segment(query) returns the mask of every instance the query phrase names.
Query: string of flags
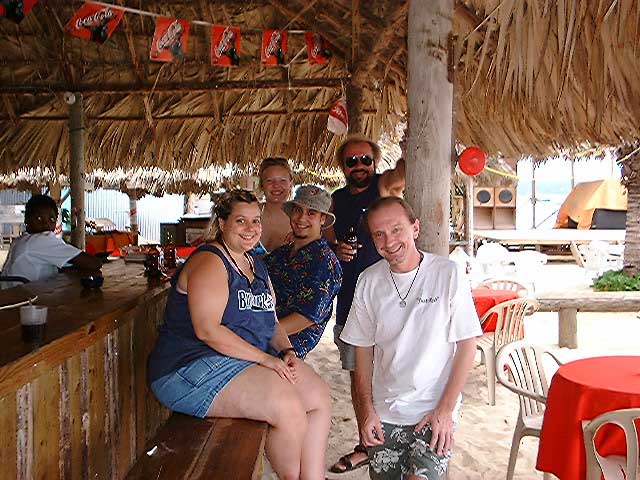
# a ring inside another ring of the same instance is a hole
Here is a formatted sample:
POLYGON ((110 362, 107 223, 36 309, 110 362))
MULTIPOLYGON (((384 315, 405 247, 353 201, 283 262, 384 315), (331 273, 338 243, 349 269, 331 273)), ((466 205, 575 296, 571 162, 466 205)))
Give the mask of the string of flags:
MULTIPOLYGON (((215 25, 208 22, 169 18, 146 11, 99 2, 85 2, 68 22, 64 29, 68 34, 101 44, 107 41, 115 30, 126 12, 156 17, 156 24, 150 52, 151 61, 168 62, 183 59, 187 50, 190 28, 192 24, 209 26, 211 30, 211 49, 210 53, 211 65, 217 66, 230 67, 239 65, 241 60, 241 28, 224 25, 215 25)), ((271 66, 285 65, 286 61, 288 34, 286 30, 268 29, 262 31, 261 61, 264 65, 271 66)), ((319 34, 314 32, 305 32, 305 41, 309 64, 317 65, 326 63, 332 55, 330 43, 319 34)), ((0 0, 0 17, 5 17, 18 23, 32 10, 38 0, 0 0)))

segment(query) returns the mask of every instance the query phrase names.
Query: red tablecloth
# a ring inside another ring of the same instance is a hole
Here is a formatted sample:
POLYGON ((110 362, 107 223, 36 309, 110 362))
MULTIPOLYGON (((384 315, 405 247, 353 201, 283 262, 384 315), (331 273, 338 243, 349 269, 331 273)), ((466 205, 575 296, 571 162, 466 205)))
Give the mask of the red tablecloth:
MULTIPOLYGON (((553 377, 549 391, 541 434, 536 469, 554 474, 562 480, 581 480, 585 478, 586 472, 585 456, 581 421, 590 420, 605 412, 619 409, 640 407, 640 356, 613 356, 582 359, 562 365, 553 377)), ((596 438, 596 445, 599 452, 604 455, 626 453, 626 444, 622 430, 614 426, 605 425, 596 438)))
MULTIPOLYGON (((506 290, 501 290, 485 288, 472 289, 472 295, 476 310, 480 318, 491 308, 500 303, 518 298, 517 292, 506 290)), ((483 325, 483 332, 490 332, 495 331, 497 318, 497 314, 492 314, 483 325)))

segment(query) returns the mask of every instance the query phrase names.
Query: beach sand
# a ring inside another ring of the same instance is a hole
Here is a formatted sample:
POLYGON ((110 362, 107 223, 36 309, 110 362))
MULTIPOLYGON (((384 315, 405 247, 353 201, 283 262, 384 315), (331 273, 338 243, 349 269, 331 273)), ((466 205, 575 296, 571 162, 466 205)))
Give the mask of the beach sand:
MULTIPOLYGON (((476 361, 464 390, 464 398, 455 438, 454 454, 449 471, 449 480, 484 480, 505 478, 512 436, 518 412, 518 397, 500 385, 496 385, 496 406, 489 406, 484 365, 480 365, 476 361)), ((525 321, 525 340, 548 347, 564 362, 577 358, 611 354, 639 354, 640 322, 635 313, 623 314, 599 314, 580 313, 578 317, 579 348, 574 350, 557 348, 557 313, 536 313, 525 321)), ((327 468, 342 455, 350 451, 357 442, 356 425, 350 395, 348 372, 341 371, 337 349, 333 343, 331 321, 318 347, 307 357, 307 361, 322 377, 330 385, 333 405, 333 416, 327 456, 327 468)), ((546 266, 536 285, 540 291, 538 284, 551 288, 561 285, 576 284, 583 281, 583 271, 574 265, 559 264, 546 266)), ((538 442, 537 438, 525 437, 521 443, 514 478, 518 480, 542 479, 542 473, 535 470, 538 442)), ((327 473, 328 479, 369 479, 366 466, 352 473, 339 475, 327 473)), ((270 472, 268 465, 262 480, 274 480, 278 477, 270 472)))

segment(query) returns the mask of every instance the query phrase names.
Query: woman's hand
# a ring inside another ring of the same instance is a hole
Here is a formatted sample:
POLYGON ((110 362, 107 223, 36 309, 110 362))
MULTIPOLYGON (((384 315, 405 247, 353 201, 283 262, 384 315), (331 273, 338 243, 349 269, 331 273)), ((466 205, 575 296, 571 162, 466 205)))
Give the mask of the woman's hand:
POLYGON ((288 350, 284 355, 282 359, 289 369, 292 374, 294 379, 297 379, 297 363, 303 361, 298 358, 294 350, 288 350))
POLYGON ((290 358, 291 354, 295 357, 295 352, 287 352, 282 360, 267 353, 265 353, 263 360, 258 362, 260 365, 273 370, 283 379, 288 381, 294 385, 296 382, 296 376, 295 365, 293 368, 289 365, 296 361, 290 358))

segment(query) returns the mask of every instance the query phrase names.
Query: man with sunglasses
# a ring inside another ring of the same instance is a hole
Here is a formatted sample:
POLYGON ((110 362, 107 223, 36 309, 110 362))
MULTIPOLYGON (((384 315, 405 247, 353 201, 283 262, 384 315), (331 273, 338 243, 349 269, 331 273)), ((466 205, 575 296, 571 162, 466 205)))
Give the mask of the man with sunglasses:
MULTIPOLYGON (((333 227, 324 231, 324 236, 334 248, 343 270, 343 282, 337 297, 336 322, 334 329, 334 340, 339 349, 342 368, 350 372, 352 400, 354 392, 355 347, 344 342, 339 338, 348 316, 352 301, 358 276, 365 269, 382 258, 378 253, 363 221, 363 217, 369 206, 380 197, 401 195, 405 185, 405 162, 401 158, 395 167, 380 174, 376 173, 376 166, 380 161, 382 156, 380 148, 376 143, 361 135, 349 135, 336 151, 336 160, 342 169, 347 185, 333 193, 331 212, 337 217, 333 227), (344 240, 351 227, 357 235, 357 250, 344 240)), ((363 445, 357 445, 353 452, 340 458, 329 470, 334 473, 343 473, 365 465, 369 462, 363 445)))
MULTIPOLYGON (((86 253, 56 237, 54 231, 58 215, 58 209, 54 200, 46 195, 34 195, 27 203, 25 209, 25 218, 26 232, 12 243, 1 276, 17 276, 25 278, 30 281, 36 281, 50 278, 58 274, 58 268, 71 264, 79 268, 87 270, 97 270, 101 268, 102 262, 98 258, 86 253)), ((17 284, 3 281, 2 288, 9 288, 17 284)))

